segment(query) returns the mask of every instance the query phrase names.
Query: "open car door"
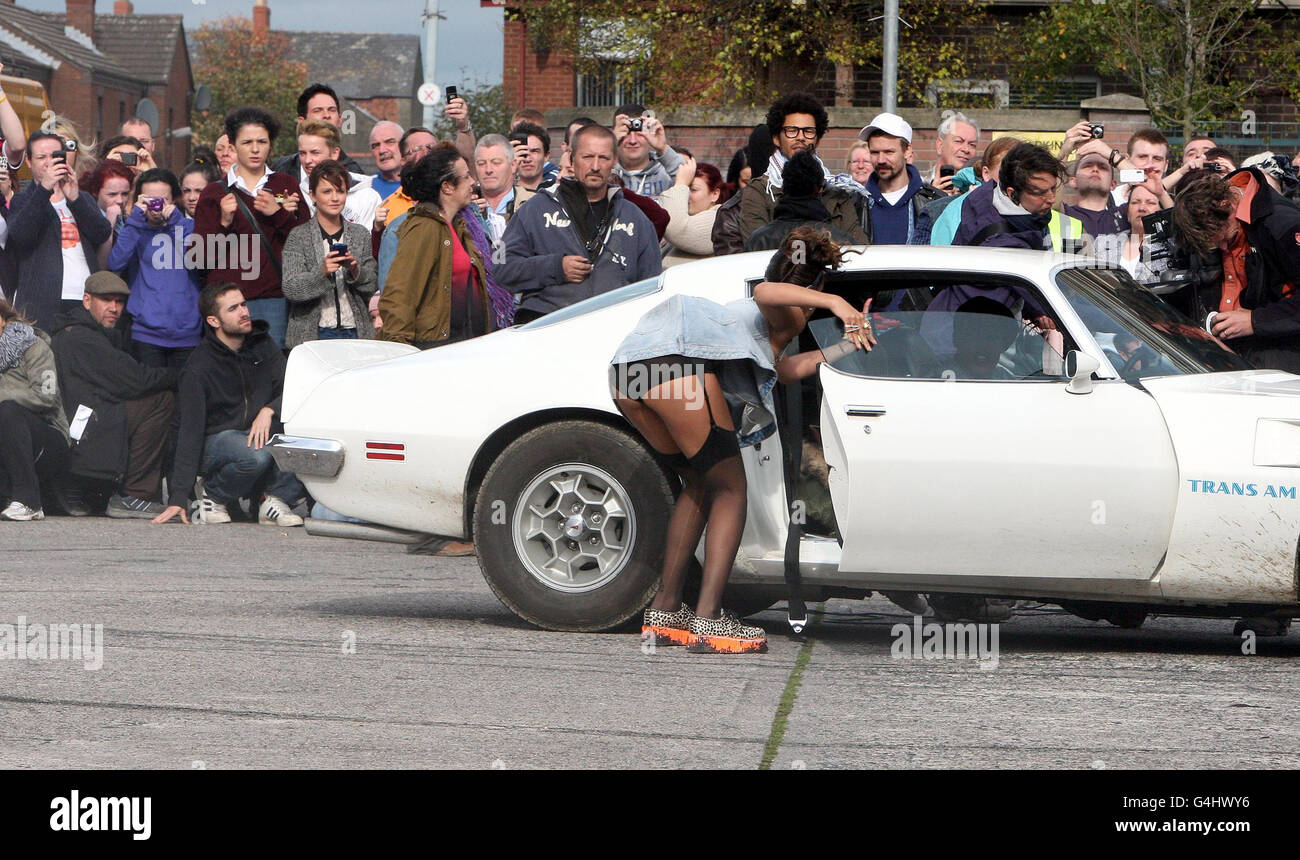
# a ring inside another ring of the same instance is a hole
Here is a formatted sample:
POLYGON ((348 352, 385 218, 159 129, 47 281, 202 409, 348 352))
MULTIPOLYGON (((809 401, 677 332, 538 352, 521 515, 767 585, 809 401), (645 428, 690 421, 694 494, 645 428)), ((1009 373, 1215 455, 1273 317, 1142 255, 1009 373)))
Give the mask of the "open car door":
MULTIPOLYGON (((872 314, 878 343, 871 353, 857 352, 819 369, 823 395, 820 417, 831 493, 843 545, 841 570, 893 574, 1122 579, 1149 579, 1160 567, 1172 525, 1179 476, 1169 435, 1157 403, 1143 390, 1120 381, 1100 381, 1086 394, 1071 394, 1060 370, 1060 333, 1042 331, 1015 312, 987 313, 935 310, 872 314)), ((824 319, 809 326, 823 349, 843 337, 838 319, 824 319)))

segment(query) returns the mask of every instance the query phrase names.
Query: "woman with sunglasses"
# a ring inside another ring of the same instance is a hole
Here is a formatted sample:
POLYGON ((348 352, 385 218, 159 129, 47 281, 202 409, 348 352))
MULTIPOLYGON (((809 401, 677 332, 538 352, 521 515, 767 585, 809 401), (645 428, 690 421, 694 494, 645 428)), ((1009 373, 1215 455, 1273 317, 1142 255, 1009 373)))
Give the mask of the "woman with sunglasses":
POLYGON ((643 635, 653 634, 658 644, 680 644, 695 652, 746 653, 766 651, 764 630, 743 625, 719 604, 739 547, 746 518, 747 484, 739 449, 770 436, 777 428, 771 392, 776 382, 792 383, 812 375, 820 363, 875 344, 868 317, 870 302, 860 311, 839 296, 821 292, 825 272, 841 267, 841 251, 826 231, 799 226, 786 237, 768 267, 765 282, 755 287, 753 298, 720 305, 697 297, 675 296, 649 311, 621 344, 610 364, 614 403, 652 447, 681 476, 683 488, 670 520, 661 588, 643 617, 643 635), (804 328, 817 307, 830 311, 844 323, 845 339, 834 347, 779 358, 804 328), (707 526, 703 575, 698 602, 694 609, 681 602, 685 571, 707 526))

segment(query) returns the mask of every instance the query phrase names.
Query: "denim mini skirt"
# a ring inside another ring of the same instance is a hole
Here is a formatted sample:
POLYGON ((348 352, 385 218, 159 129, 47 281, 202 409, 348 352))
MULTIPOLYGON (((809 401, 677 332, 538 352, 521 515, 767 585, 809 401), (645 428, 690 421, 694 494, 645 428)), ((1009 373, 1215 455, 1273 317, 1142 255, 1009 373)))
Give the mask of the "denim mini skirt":
POLYGON ((708 372, 715 372, 727 399, 741 446, 753 445, 776 431, 776 414, 772 393, 777 380, 766 322, 753 299, 742 299, 723 305, 698 297, 677 295, 670 298, 646 312, 633 330, 618 347, 610 365, 611 395, 617 396, 620 367, 663 357, 683 357, 707 362, 708 372))

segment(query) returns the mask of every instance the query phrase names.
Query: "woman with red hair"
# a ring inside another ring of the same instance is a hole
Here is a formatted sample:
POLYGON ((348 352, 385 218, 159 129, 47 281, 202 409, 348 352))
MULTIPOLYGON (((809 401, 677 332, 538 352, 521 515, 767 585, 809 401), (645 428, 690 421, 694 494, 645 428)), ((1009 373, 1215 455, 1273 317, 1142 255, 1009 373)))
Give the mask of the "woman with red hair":
POLYGON ((684 156, 675 178, 675 184, 664 192, 658 199, 671 218, 664 235, 663 267, 667 267, 713 255, 712 231, 718 209, 733 193, 732 187, 725 182, 719 169, 710 163, 699 163, 688 153, 680 153, 684 156))
POLYGON ((109 239, 97 249, 100 267, 106 268, 107 257, 125 221, 125 216, 130 211, 131 190, 135 180, 135 175, 131 168, 120 161, 111 158, 99 162, 93 170, 82 176, 78 184, 82 191, 94 197, 101 212, 112 226, 113 232, 109 239))

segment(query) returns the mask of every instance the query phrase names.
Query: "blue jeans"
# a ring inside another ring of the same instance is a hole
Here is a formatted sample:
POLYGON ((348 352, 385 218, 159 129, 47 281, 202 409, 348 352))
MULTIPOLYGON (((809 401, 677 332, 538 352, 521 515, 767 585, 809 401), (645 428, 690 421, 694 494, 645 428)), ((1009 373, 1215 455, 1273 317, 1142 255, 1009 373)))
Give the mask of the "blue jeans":
POLYGON ((229 504, 258 491, 278 497, 291 506, 306 495, 306 489, 293 473, 280 471, 267 446, 255 451, 247 445, 247 431, 227 430, 208 436, 205 442, 201 466, 206 494, 221 504, 229 504))
POLYGON ((358 336, 356 328, 348 328, 318 327, 317 340, 340 339, 357 339, 358 336))
POLYGON ((288 308, 287 301, 283 298, 248 299, 247 306, 253 320, 261 319, 268 322, 269 327, 268 334, 280 348, 284 348, 288 316, 288 308))

